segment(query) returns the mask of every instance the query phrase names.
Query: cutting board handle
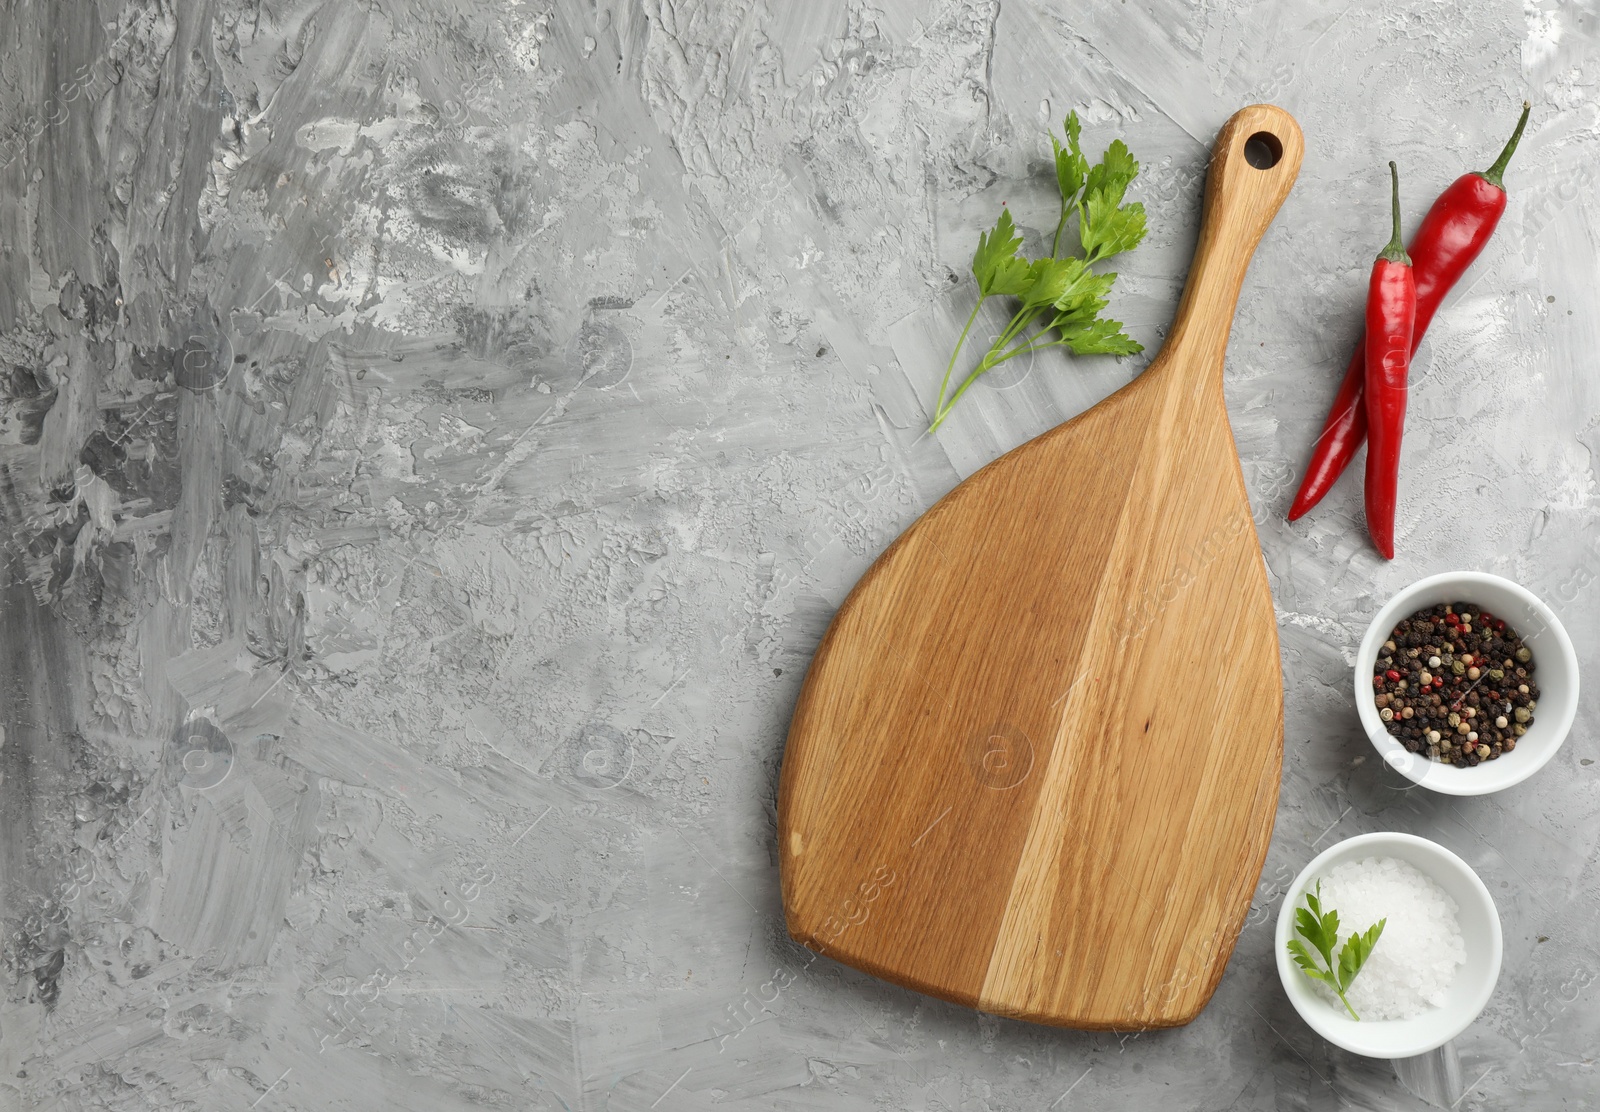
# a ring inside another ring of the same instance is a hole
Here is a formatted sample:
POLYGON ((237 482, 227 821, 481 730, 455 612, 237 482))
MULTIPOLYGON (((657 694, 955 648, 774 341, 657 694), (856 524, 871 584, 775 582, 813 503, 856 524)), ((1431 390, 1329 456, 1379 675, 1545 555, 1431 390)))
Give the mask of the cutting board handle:
POLYGON ((1296 180, 1303 156, 1303 136, 1292 115, 1274 105, 1259 104, 1240 109, 1223 126, 1214 145, 1207 182, 1202 225, 1185 290, 1172 331, 1162 351, 1169 368, 1184 367, 1201 375, 1205 385, 1221 386, 1222 363, 1240 290, 1253 252, 1296 180))

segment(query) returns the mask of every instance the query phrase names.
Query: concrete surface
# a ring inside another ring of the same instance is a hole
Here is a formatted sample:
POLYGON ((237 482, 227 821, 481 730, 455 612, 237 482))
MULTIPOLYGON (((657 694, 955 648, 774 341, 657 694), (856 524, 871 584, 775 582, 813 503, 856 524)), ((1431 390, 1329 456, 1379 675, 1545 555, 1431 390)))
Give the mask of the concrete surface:
POLYGON ((1600 1093, 1593 685, 1559 759, 1520 789, 1465 801, 1408 791, 1373 760, 1350 705, 1349 666, 1366 619, 1401 584, 1444 567, 1482 567, 1520 580, 1562 611, 1590 676, 1600 662, 1596 207, 1600 64, 1593 3, 1128 2, 535 0, 13 0, 0 11, 0 513, 4 514, 0 890, 8 987, 0 1014, 0 1107, 34 1109, 1244 1109, 1581 1108, 1600 1093), (1281 615, 1288 723, 1282 807, 1255 908, 1212 1006, 1186 1030, 1117 1036, 1032 1028, 928 1000, 809 955, 783 938, 775 863, 774 794, 787 719, 810 653, 841 596, 882 547, 960 477, 1129 381, 1144 360, 1040 358, 975 389, 936 438, 922 435, 976 234, 1005 200, 1035 237, 1052 222, 1046 129, 1076 105, 1094 151, 1121 135, 1141 160, 1152 236, 1123 266, 1114 309, 1153 351, 1172 315, 1193 242, 1208 143, 1234 108, 1267 98, 1298 114, 1309 144, 1300 184, 1257 254, 1234 327, 1226 392, 1281 615), (1269 938, 1281 884, 1330 841, 1382 827, 1426 833, 1466 856, 1501 900, 1507 961, 1490 1009, 1444 1056, 1395 1068, 1332 1050, 1298 1021, 1278 987, 1269 938), (1363 540, 1357 483, 1294 527, 1281 519, 1353 338, 1367 265, 1386 237, 1386 159, 1399 160, 1410 223, 1447 181, 1493 160, 1525 95, 1536 103, 1499 235, 1436 321, 1417 370, 1395 563, 1383 565, 1363 540))

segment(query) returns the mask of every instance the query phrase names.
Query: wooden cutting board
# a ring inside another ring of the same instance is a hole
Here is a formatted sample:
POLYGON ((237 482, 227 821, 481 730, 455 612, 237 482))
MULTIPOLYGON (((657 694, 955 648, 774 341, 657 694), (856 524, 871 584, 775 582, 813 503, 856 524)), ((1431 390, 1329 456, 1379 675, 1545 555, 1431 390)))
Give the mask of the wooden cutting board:
POLYGON ((1185 293, 1164 348, 1139 378, 1089 411, 1017 448, 967 479, 922 516, 875 562, 842 605, 814 657, 791 723, 781 778, 778 818, 783 899, 791 935, 824 954, 895 983, 992 1013, 1070 1027, 1123 1030, 1187 1024, 1211 998, 1244 921, 1273 827, 1282 761, 1282 689, 1274 609, 1222 393, 1222 366, 1235 306, 1252 252, 1294 183, 1303 153, 1301 130, 1284 110, 1259 104, 1236 113, 1221 130, 1212 155, 1202 225, 1185 293))

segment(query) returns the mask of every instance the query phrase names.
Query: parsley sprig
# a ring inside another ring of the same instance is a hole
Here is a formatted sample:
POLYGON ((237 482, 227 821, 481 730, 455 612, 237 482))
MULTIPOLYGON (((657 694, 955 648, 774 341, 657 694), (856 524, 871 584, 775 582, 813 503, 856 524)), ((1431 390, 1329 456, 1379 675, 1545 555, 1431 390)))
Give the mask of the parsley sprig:
POLYGON ((1333 952, 1338 943, 1340 923, 1337 911, 1330 909, 1323 913, 1320 897, 1320 879, 1314 891, 1304 894, 1307 907, 1295 909, 1296 931, 1305 938, 1323 959, 1320 965, 1299 938, 1289 939, 1287 946, 1295 962, 1308 977, 1328 985, 1336 994, 1354 1019, 1360 1019, 1346 997, 1346 993, 1365 964, 1386 925, 1386 919, 1382 919, 1362 932, 1353 933, 1345 942, 1335 963, 1333 952))
POLYGON ((1081 148, 1081 125, 1075 111, 1063 122, 1067 145, 1051 135, 1061 207, 1049 257, 1029 260, 1021 255, 1022 237, 1017 234, 1009 209, 1003 208, 994 229, 982 234, 971 267, 980 295, 957 341, 942 381, 930 431, 938 429, 965 391, 982 375, 1018 355, 1064 345, 1077 354, 1135 355, 1144 348, 1125 334, 1121 322, 1099 318, 1117 274, 1094 272, 1091 265, 1136 247, 1146 233, 1146 215, 1141 202, 1124 203, 1127 189, 1140 167, 1121 140, 1114 140, 1098 164, 1091 167, 1081 148), (1013 297, 1021 302, 1003 332, 952 394, 946 398, 957 359, 979 311, 990 297, 1013 297), (1081 255, 1061 255, 1062 233, 1072 215, 1077 214, 1081 255), (1030 337, 1024 334, 1043 317, 1042 325, 1030 337))

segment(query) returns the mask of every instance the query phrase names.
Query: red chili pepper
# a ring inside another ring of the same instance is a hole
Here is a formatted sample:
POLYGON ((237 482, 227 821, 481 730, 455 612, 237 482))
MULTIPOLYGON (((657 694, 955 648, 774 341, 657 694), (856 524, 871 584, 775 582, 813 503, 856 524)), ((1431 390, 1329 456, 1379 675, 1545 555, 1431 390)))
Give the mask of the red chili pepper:
POLYGON ((1406 253, 1401 236, 1397 165, 1391 160, 1393 236, 1374 262, 1366 307, 1366 370, 1365 393, 1369 442, 1365 478, 1365 508, 1369 534, 1385 559, 1393 559, 1393 537, 1400 453, 1406 407, 1410 356, 1417 309, 1417 292, 1411 257, 1406 253))
MULTIPOLYGON (((1412 343, 1414 353, 1444 297, 1481 252, 1492 235, 1508 203, 1502 176, 1519 142, 1529 115, 1530 105, 1524 102, 1522 115, 1510 140, 1489 170, 1462 175, 1441 194, 1425 216, 1410 246, 1417 292, 1417 309, 1412 343)), ((1315 446, 1304 478, 1287 517, 1293 522, 1319 503, 1341 475, 1367 436, 1367 419, 1363 396, 1365 384, 1365 341, 1359 342, 1315 446)))

